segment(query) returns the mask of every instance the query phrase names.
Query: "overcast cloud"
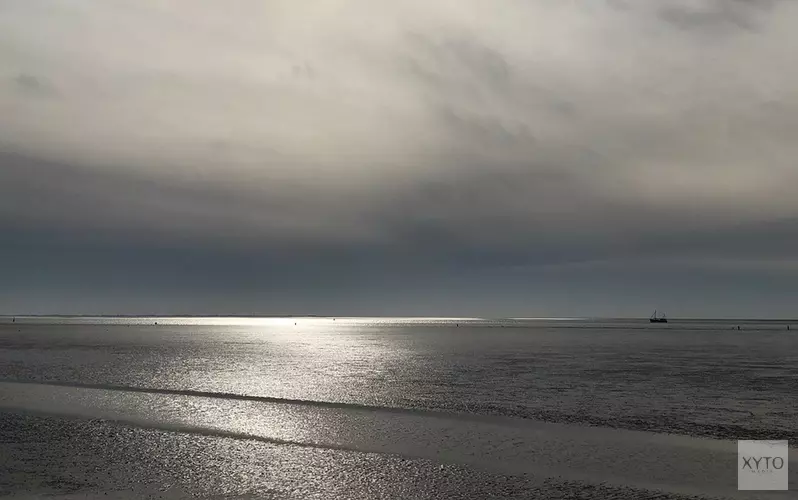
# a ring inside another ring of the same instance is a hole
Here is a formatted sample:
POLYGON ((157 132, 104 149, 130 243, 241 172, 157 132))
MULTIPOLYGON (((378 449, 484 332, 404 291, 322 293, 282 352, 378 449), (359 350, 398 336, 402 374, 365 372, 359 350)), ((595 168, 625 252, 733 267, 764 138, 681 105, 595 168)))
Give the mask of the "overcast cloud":
POLYGON ((798 263, 798 71, 794 63, 797 2, 742 0, 577 0, 320 1, 58 1, 6 0, 0 8, 0 225, 6 236, 0 254, 2 312, 122 312, 541 315, 648 314, 648 307, 668 308, 671 315, 790 315, 798 263))

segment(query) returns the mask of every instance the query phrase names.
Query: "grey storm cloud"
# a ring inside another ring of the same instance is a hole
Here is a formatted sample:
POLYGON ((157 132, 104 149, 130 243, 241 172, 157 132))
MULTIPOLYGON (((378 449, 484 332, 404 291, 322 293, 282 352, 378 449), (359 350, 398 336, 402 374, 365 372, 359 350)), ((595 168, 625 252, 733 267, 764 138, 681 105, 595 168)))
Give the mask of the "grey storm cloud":
POLYGON ((686 269, 795 272, 798 168, 793 164, 798 150, 798 71, 793 70, 792 25, 798 4, 786 1, 705 0, 556 2, 546 1, 338 2, 106 2, 9 0, 0 12, 0 123, 0 224, 33 245, 52 232, 81 235, 97 249, 127 243, 147 252, 155 248, 202 248, 205 270, 213 266, 215 253, 245 262, 265 254, 291 268, 325 261, 371 274, 382 268, 538 269, 656 265, 686 269))
POLYGON ((667 2, 659 8, 659 14, 662 19, 675 25, 688 30, 705 31, 712 35, 721 34, 729 29, 733 33, 736 29, 756 30, 760 28, 761 15, 765 14, 778 0, 716 0, 700 2, 678 2, 671 4, 667 2))

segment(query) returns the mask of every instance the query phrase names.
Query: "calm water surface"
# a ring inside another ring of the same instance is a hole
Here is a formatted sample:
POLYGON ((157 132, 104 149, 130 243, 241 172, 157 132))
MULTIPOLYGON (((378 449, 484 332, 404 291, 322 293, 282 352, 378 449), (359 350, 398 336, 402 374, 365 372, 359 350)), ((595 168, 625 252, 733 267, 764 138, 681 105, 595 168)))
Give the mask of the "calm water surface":
POLYGON ((283 398, 519 416, 550 421, 582 422, 596 425, 724 437, 798 437, 798 330, 787 331, 785 322, 678 322, 655 326, 643 321, 469 320, 369 319, 89 318, 73 319, 21 318, 14 324, 0 325, 0 379, 18 381, 51 381, 207 391, 283 398))
MULTIPOLYGON (((129 412, 162 426, 183 422, 212 427, 225 411, 242 416, 236 425, 225 423, 224 432, 259 432, 266 414, 285 424, 269 437, 290 442, 315 439, 326 446, 324 454, 346 453, 347 445, 368 451, 400 452, 427 460, 440 449, 401 448, 405 434, 390 437, 393 428, 427 428, 425 442, 445 432, 431 424, 425 412, 492 418, 513 417, 518 421, 722 439, 798 439, 798 330, 787 330, 787 322, 674 321, 665 325, 651 325, 645 320, 535 320, 311 318, 17 318, 15 323, 0 318, 0 383, 4 386, 6 406, 16 408, 5 425, 24 434, 39 426, 50 430, 65 424, 39 421, 47 408, 41 401, 68 400, 98 412, 129 412), (366 442, 341 428, 381 429, 379 437, 366 442), (386 417, 380 408, 419 411, 406 417, 386 417), (144 390, 134 399, 117 397, 127 386, 144 390), (19 417, 19 408, 36 408, 40 416, 19 417), (326 431, 296 422, 310 419, 326 431), (342 403, 328 409, 316 403, 342 403), (204 393, 215 398, 199 404, 204 393), (290 405, 263 406, 283 400, 290 405)), ((518 444, 537 434, 571 436, 578 433, 557 428, 496 429, 475 423, 468 436, 485 436, 484 452, 500 459, 515 442, 513 454, 525 454, 518 444), (505 448, 488 450, 498 441, 505 448)), ((462 457, 482 454, 464 439, 453 449, 462 457)), ((430 471, 428 462, 399 462, 423 475, 430 471)), ((588 431, 580 444, 605 439, 588 431)), ((540 484, 516 487, 529 492, 546 490, 540 484)), ((484 464, 470 460, 454 460, 485 470, 484 464)), ((452 432, 452 440, 467 429, 458 423, 452 432)), ((140 429, 142 444, 155 437, 140 429)), ((347 496, 369 498, 374 495, 361 492, 347 496)))

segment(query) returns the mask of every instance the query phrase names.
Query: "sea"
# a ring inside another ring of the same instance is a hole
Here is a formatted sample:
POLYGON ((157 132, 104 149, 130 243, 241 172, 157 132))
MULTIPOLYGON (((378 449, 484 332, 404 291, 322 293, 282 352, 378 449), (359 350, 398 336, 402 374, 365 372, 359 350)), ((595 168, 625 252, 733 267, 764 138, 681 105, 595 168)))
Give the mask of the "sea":
POLYGON ((125 317, 0 317, 0 495, 14 498, 288 498, 292 499, 575 498, 798 498, 798 322, 757 320, 673 320, 653 325, 646 319, 531 318, 125 317), (737 440, 789 440, 789 491, 738 491, 737 440))

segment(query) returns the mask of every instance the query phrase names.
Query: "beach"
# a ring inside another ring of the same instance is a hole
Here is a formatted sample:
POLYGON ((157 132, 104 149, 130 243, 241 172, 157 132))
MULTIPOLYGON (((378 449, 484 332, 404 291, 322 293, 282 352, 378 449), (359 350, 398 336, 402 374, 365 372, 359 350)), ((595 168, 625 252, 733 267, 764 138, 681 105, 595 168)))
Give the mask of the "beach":
MULTIPOLYGON (((797 394, 793 391, 798 366, 797 341, 781 322, 729 322, 697 321, 652 325, 636 320, 329 318, 24 318, 0 324, 0 400, 3 458, 0 492, 20 498, 51 494, 64 498, 112 496, 279 498, 789 498, 789 492, 736 491, 736 439, 791 439, 795 445, 797 394)), ((790 486, 796 488, 795 448, 790 449, 790 486)))

